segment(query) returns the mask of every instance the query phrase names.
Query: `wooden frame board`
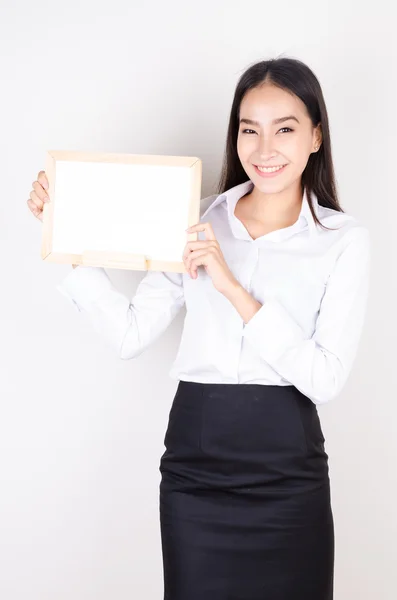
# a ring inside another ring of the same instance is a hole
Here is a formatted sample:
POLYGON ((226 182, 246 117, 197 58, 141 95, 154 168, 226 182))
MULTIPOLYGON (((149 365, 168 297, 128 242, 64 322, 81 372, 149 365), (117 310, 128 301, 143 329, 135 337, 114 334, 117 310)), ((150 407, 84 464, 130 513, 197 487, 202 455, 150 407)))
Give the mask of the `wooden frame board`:
POLYGON ((186 233, 186 228, 199 222, 202 172, 202 161, 196 157, 156 155, 123 154, 73 151, 47 151, 45 169, 49 184, 50 203, 44 203, 41 254, 42 259, 48 262, 138 270, 186 272, 182 258, 183 250, 187 242, 198 240, 198 232, 186 233))

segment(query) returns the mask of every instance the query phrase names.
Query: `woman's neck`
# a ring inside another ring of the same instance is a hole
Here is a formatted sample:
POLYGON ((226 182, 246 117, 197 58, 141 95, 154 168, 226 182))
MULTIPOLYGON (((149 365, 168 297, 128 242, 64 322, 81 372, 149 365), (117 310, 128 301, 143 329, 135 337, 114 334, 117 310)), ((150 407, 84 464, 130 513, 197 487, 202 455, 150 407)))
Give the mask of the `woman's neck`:
POLYGON ((255 185, 250 193, 239 199, 236 206, 236 212, 242 216, 247 220, 261 224, 265 226, 284 227, 294 224, 297 220, 301 211, 303 195, 300 184, 297 186, 291 186, 287 189, 279 193, 272 194, 262 193, 255 185))

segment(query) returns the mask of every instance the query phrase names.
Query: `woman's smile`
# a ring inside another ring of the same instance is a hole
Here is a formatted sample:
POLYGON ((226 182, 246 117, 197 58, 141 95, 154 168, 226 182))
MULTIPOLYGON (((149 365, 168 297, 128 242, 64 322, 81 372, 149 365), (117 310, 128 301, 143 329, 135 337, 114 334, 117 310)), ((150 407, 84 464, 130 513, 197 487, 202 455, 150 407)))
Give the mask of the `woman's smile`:
POLYGON ((271 177, 276 175, 284 171, 287 165, 281 165, 267 168, 265 167, 258 167, 257 165, 253 165, 257 174, 262 177, 271 177))

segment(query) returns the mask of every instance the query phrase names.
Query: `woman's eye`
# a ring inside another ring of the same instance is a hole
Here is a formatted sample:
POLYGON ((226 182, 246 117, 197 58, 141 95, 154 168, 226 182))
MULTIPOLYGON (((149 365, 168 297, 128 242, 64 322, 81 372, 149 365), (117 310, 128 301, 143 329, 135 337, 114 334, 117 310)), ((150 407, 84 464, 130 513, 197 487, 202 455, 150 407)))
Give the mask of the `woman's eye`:
POLYGON ((249 131, 254 131, 250 129, 245 129, 241 132, 244 133, 245 133, 249 131))
POLYGON ((292 129, 288 127, 283 127, 285 128, 281 128, 279 131, 285 130, 294 131, 292 129))

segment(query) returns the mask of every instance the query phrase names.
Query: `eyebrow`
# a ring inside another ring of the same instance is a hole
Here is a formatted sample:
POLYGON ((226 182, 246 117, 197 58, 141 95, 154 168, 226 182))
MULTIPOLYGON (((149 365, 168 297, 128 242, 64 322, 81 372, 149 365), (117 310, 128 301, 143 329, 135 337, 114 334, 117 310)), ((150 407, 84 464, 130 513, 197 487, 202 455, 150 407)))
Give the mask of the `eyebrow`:
MULTIPOLYGON (((288 120, 295 120, 299 125, 299 121, 294 115, 290 115, 288 116, 282 117, 274 119, 272 122, 274 125, 282 123, 288 120)), ((243 119, 240 119, 240 124, 244 123, 257 126, 260 127, 260 123, 257 121, 245 118, 241 118, 243 119)))

